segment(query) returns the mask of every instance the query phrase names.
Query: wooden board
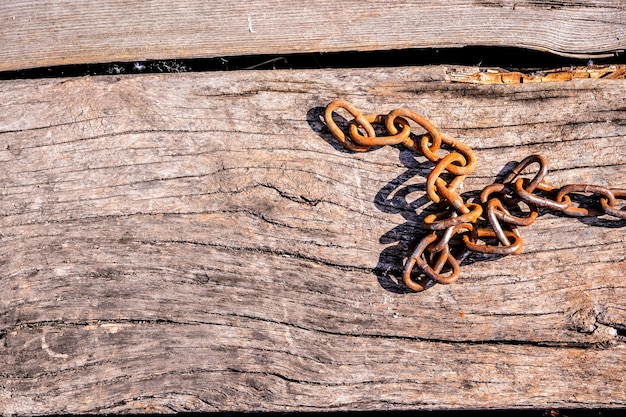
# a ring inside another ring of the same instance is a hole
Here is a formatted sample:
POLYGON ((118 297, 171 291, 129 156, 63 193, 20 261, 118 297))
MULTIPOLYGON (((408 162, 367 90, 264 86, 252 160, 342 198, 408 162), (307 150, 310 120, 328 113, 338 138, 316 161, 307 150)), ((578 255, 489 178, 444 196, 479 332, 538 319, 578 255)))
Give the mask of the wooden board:
POLYGON ((319 119, 326 103, 342 96, 366 111, 383 113, 401 105, 412 108, 476 150, 479 168, 465 182, 464 192, 482 189, 509 163, 542 152, 552 164, 548 179, 555 184, 586 182, 626 187, 625 80, 583 79, 564 82, 498 85, 450 83, 447 74, 472 70, 426 67, 395 69, 209 73, 5 81, 0 84, 0 193, 0 410, 9 415, 239 410, 244 411, 590 407, 626 407, 626 222, 562 217, 544 211, 534 225, 522 231, 526 243, 522 255, 478 260, 463 266, 460 282, 419 293, 407 292, 397 279, 407 247, 419 234, 425 207, 424 184, 430 165, 404 148, 387 147, 356 155, 340 148, 319 119))
POLYGON ((167 0, 140 1, 112 0, 75 2, 63 0, 19 0, 2 2, 0 12, 0 71, 59 65, 159 59, 190 58, 258 54, 280 54, 316 52, 381 50, 411 48, 439 48, 473 46, 503 46, 529 48, 574 57, 595 57, 611 55, 626 50, 626 4, 621 0, 564 1, 560 0, 416 1, 318 1, 313 5, 308 1, 259 1, 235 2, 188 0, 172 2, 167 0))

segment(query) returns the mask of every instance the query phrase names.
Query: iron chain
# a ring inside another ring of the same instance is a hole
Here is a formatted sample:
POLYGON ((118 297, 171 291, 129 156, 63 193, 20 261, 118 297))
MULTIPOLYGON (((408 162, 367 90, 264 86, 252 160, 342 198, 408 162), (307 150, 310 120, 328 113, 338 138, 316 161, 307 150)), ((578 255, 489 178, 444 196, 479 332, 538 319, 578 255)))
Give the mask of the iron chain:
POLYGON ((521 253, 523 242, 518 226, 530 226, 538 216, 538 207, 548 208, 572 216, 592 216, 607 215, 626 220, 626 209, 619 207, 618 200, 626 200, 626 189, 606 187, 588 184, 571 184, 556 188, 543 180, 549 170, 546 159, 540 155, 531 155, 519 162, 501 183, 494 183, 484 188, 480 195, 480 202, 467 202, 457 191, 466 177, 475 170, 477 163, 476 155, 469 146, 441 132, 425 117, 409 109, 398 108, 385 115, 364 114, 352 104, 344 100, 335 100, 326 107, 325 120, 330 131, 347 149, 357 152, 364 152, 372 147, 401 144, 425 157, 435 165, 426 181, 426 193, 431 201, 439 204, 439 212, 424 217, 423 228, 430 231, 409 254, 404 266, 403 279, 406 286, 415 291, 421 291, 435 284, 451 284, 459 278, 461 261, 471 252, 505 255, 521 253), (335 122, 333 114, 341 108, 353 117, 349 124, 347 135, 335 122), (531 180, 520 176, 523 170, 533 164, 538 164, 538 171, 531 180), (409 120, 427 131, 415 141, 409 120), (374 125, 383 125, 388 135, 377 137, 374 125), (597 199, 596 207, 585 207, 576 202, 597 199), (453 251, 450 244, 453 240, 462 242, 460 250, 453 251), (438 155, 443 145, 449 152, 444 156, 438 155), (513 215, 512 211, 526 213, 522 217, 513 215), (519 205, 522 201, 527 207, 526 212, 519 205), (447 182, 442 174, 453 178, 447 182))

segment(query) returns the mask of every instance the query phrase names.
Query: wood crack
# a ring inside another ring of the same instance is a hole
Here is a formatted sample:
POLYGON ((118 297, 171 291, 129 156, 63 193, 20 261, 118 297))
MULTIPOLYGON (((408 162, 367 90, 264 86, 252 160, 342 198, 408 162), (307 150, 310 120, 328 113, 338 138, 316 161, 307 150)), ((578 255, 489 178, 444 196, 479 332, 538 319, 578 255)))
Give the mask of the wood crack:
POLYGON ((170 243, 175 244, 201 246, 209 247, 234 252, 261 253, 279 257, 287 257, 305 261, 343 271, 373 272, 373 269, 354 265, 340 264, 304 255, 300 253, 267 247, 262 246, 246 247, 243 246, 239 247, 210 242, 204 242, 177 240, 152 240, 150 241, 141 241, 141 243, 148 244, 157 245, 170 243))

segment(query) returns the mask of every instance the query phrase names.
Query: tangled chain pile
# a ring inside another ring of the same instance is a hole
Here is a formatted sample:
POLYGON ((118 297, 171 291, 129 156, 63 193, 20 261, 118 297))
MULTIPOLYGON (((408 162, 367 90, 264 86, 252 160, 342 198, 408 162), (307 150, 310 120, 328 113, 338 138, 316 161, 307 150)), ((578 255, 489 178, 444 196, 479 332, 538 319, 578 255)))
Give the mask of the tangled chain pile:
POLYGON ((404 108, 398 108, 385 115, 364 114, 346 100, 335 100, 328 105, 325 112, 325 120, 330 131, 347 149, 357 152, 363 152, 374 146, 402 144, 417 153, 423 155, 435 165, 426 181, 426 192, 431 201, 439 204, 438 212, 424 217, 422 228, 433 232, 424 237, 410 254, 404 266, 403 279, 406 286, 415 291, 421 291, 437 283, 450 285, 460 277, 460 264, 470 252, 507 255, 520 253, 522 249, 522 240, 518 227, 531 225, 538 217, 538 207, 543 207, 574 216, 597 216, 605 214, 626 220, 626 210, 617 206, 617 200, 626 198, 626 190, 586 184, 572 184, 557 188, 544 181, 547 170, 547 161, 541 155, 531 155, 521 161, 501 183, 493 183, 483 189, 478 202, 466 202, 457 191, 467 175, 474 171, 477 163, 475 154, 469 146, 441 132, 428 120, 414 111, 404 108), (348 135, 334 122, 333 113, 342 108, 355 118, 348 125, 348 135), (592 194, 598 207, 580 207, 573 193, 592 194), (538 171, 532 180, 520 177, 520 173, 528 166, 535 163, 539 165, 538 171), (417 139, 411 134, 409 119, 428 132, 417 139), (463 247, 459 253, 452 254, 450 241, 460 239, 463 247), (373 125, 384 125, 388 135, 377 136, 373 125), (443 158, 437 154, 443 144, 450 150, 443 158), (527 212, 519 206, 522 201, 527 205, 527 212), (444 180, 441 174, 448 174, 449 181, 444 180), (523 216, 512 215, 512 211, 525 214, 523 216), (417 266, 419 274, 412 273, 417 266))

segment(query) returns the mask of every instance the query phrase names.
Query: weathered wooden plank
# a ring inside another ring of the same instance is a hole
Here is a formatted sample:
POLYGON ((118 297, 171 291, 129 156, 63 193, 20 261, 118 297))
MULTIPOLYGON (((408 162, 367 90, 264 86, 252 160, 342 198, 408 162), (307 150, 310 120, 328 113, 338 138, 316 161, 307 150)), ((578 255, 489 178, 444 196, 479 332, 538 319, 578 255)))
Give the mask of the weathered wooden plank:
POLYGON ((625 222, 577 220, 544 212, 532 227, 524 229, 524 253, 500 259, 478 259, 463 267, 463 277, 456 285, 435 287, 422 293, 407 293, 395 279, 410 241, 421 233, 419 223, 424 214, 424 181, 430 165, 406 150, 388 147, 357 155, 342 150, 320 123, 321 107, 336 97, 345 97, 366 111, 385 112, 400 105, 413 108, 475 149, 480 166, 466 181, 466 192, 490 184, 506 163, 540 152, 552 162, 551 183, 582 182, 626 186, 625 80, 586 79, 559 83, 480 85, 448 83, 444 67, 369 70, 245 72, 9 81, 0 83, 0 163, 3 174, 0 186, 0 408, 6 414, 89 413, 188 410, 348 410, 425 408, 622 407, 626 404, 626 299, 625 222))
POLYGON ((189 58, 257 54, 279 54, 357 50, 380 50, 410 48, 436 48, 474 46, 503 46, 528 48, 579 57, 605 56, 626 50, 626 4, 620 0, 565 1, 561 0, 431 1, 317 1, 314 6, 305 1, 259 1, 233 2, 189 0, 175 2, 160 0, 147 2, 114 0, 73 2, 64 0, 20 0, 2 3, 0 10, 0 71, 58 65, 158 59, 189 58))

